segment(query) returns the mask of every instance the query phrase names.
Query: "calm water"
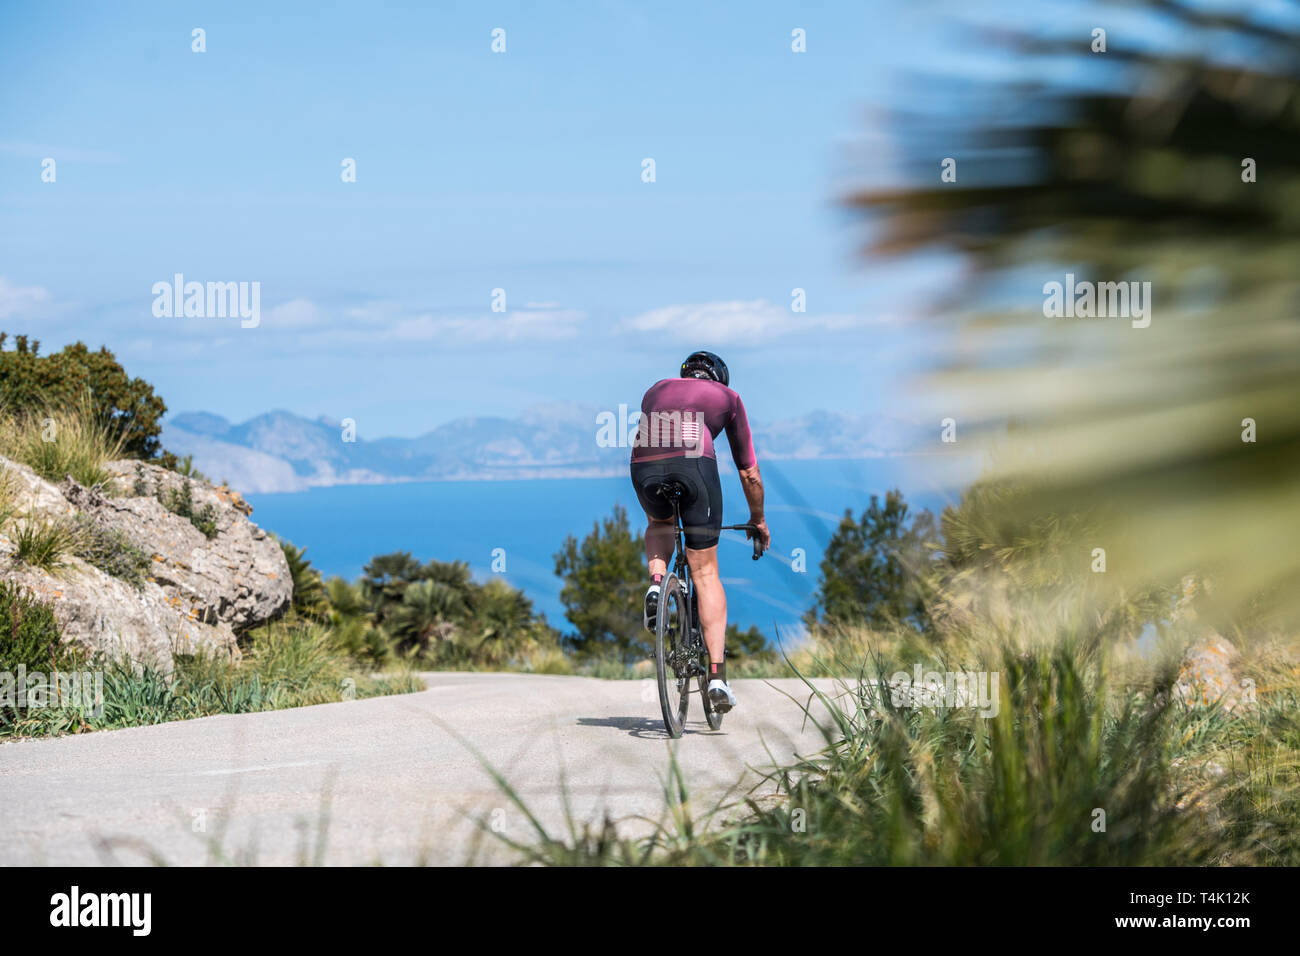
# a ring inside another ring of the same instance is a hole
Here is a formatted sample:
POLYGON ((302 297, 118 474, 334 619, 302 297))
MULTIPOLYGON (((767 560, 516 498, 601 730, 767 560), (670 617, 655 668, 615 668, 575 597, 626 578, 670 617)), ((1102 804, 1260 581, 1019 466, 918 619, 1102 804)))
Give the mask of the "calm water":
MULTIPOLYGON (((480 581, 490 576, 494 548, 505 549, 507 581, 525 591, 556 627, 569 629, 559 600, 560 582, 554 572, 554 555, 569 533, 581 538, 617 504, 627 509, 635 530, 643 530, 643 517, 627 478, 418 483, 320 488, 301 493, 249 495, 257 524, 307 549, 310 560, 326 576, 356 577, 371 556, 403 549, 419 559, 466 560, 480 581)), ((937 510, 957 497, 959 485, 973 476, 965 459, 928 457, 825 461, 763 462, 768 522, 773 534, 773 550, 756 563, 742 532, 724 532, 718 551, 729 598, 729 618, 744 628, 756 623, 769 637, 797 629, 799 618, 811 603, 823 550, 847 507, 859 514, 873 494, 898 486, 913 506, 937 510), (797 571, 796 549, 803 549, 805 570, 797 571)), ((748 514, 735 473, 723 474, 724 524, 743 523, 748 514)))

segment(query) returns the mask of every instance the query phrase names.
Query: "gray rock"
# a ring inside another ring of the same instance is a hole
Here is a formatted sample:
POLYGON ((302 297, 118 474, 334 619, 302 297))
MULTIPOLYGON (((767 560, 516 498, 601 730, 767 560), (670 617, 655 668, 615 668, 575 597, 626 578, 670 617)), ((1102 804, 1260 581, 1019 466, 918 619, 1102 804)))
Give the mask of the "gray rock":
POLYGON ((69 477, 59 487, 45 481, 25 466, 0 457, 0 467, 17 478, 19 517, 0 530, 0 578, 24 586, 51 603, 68 640, 115 657, 123 655, 170 672, 172 654, 208 649, 238 655, 237 636, 286 612, 292 598, 292 582, 286 560, 278 544, 247 518, 252 509, 234 492, 198 481, 190 482, 195 513, 205 511, 216 527, 210 539, 188 519, 172 512, 157 499, 180 492, 187 479, 157 466, 130 461, 112 462, 106 469, 116 476, 107 488, 85 488, 69 477), (140 591, 73 556, 54 574, 18 562, 10 535, 15 522, 27 520, 66 520, 78 514, 87 515, 96 523, 116 530, 153 558, 146 583, 140 591))
POLYGON ((1253 681, 1237 679, 1232 664, 1238 653, 1234 645, 1216 632, 1209 630, 1205 637, 1186 650, 1173 691, 1174 697, 1192 707, 1220 706, 1227 713, 1251 711, 1256 705, 1253 681))
POLYGON ((146 664, 168 675, 172 670, 174 653, 218 652, 239 657, 235 634, 227 624, 213 625, 194 620, 179 611, 161 587, 149 581, 140 591, 75 557, 55 575, 14 560, 10 543, 0 532, 0 577, 32 592, 38 598, 51 604, 63 630, 63 639, 115 660, 126 658, 138 664, 146 664))

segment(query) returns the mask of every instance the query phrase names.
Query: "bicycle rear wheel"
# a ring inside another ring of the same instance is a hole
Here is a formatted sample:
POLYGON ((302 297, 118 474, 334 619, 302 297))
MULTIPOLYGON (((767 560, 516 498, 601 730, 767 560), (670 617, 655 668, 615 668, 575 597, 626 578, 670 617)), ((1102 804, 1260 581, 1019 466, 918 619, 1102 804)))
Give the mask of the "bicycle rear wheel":
POLYGON ((655 649, 656 670, 662 715, 670 737, 679 738, 682 734, 689 703, 689 657, 684 651, 689 638, 689 621, 683 591, 676 575, 669 575, 662 583, 659 597, 655 649))

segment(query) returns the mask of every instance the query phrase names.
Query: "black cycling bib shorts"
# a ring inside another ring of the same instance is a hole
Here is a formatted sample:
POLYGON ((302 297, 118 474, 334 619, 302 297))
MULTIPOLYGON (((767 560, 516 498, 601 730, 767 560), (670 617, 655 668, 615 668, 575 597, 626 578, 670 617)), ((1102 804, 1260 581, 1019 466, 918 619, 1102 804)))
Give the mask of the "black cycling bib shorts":
POLYGON ((687 548, 700 551, 718 545, 722 518, 722 492, 716 459, 709 457, 675 457, 648 461, 632 461, 631 476, 638 499, 646 514, 657 520, 671 520, 673 516, 672 505, 667 499, 654 493, 655 487, 666 480, 676 480, 686 488, 680 506, 687 548))

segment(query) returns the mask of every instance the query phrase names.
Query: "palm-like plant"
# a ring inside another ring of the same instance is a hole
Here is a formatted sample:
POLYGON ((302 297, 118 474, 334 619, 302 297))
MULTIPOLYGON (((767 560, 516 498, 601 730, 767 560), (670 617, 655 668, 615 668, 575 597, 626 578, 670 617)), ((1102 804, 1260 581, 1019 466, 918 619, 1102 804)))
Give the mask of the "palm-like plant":
POLYGON ((421 647, 454 639, 458 624, 469 610, 465 594, 454 587, 441 581, 423 580, 411 584, 405 589, 401 602, 390 614, 386 625, 391 634, 405 645, 421 647))
POLYGON ((306 548, 298 548, 289 542, 281 540, 280 544, 288 565, 293 585, 292 610, 297 614, 311 620, 322 621, 329 616, 329 605, 325 589, 320 574, 306 557, 306 548))
POLYGON ((330 608, 332 623, 339 624, 346 620, 364 617, 369 612, 369 604, 361 583, 354 584, 336 576, 325 583, 326 598, 330 608))
POLYGON ((524 594, 499 578, 493 578, 476 590, 473 597, 471 614, 465 629, 465 650, 476 662, 492 665, 501 664, 536 645, 533 604, 524 594))
POLYGON ((360 583, 362 591, 373 610, 381 619, 386 607, 400 602, 404 591, 408 584, 419 577, 422 566, 408 551, 375 556, 363 569, 363 576, 360 583))

